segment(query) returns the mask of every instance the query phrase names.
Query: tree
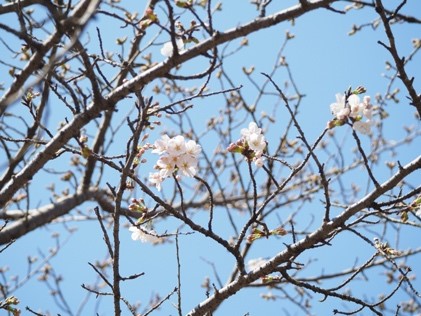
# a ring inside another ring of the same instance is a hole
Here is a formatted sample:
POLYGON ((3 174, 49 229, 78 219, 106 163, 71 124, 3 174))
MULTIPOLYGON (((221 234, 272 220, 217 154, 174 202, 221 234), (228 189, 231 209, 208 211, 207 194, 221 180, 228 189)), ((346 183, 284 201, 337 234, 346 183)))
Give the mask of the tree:
POLYGON ((420 23, 416 0, 384 5, 382 1, 322 0, 232 2, 151 0, 140 3, 120 0, 40 1, 7 1, 0 6, 3 86, 0 101, 1 178, 0 182, 2 282, 0 308, 16 316, 24 308, 33 315, 112 313, 116 315, 183 314, 194 315, 263 313, 284 314, 370 314, 413 315, 421 313, 420 284, 416 276, 421 249, 417 239, 421 225, 420 138, 421 97, 414 78, 421 40, 409 37, 420 23), (342 19, 351 31, 338 39, 334 30, 342 19), (301 36, 307 40, 296 55, 287 52, 301 36), (72 279, 84 278, 82 286, 65 288, 72 279), (387 65, 383 78, 379 77, 379 55, 387 65), (79 239, 77 247, 66 249, 67 240, 79 239), (320 67, 333 77, 327 78, 310 67, 320 67), (40 304, 32 302, 26 291, 32 291, 40 304), (321 43, 336 43, 337 52, 321 43), (45 283, 51 295, 39 292, 45 283), (360 46, 341 51, 351 42, 360 46), (324 24, 326 34, 317 30, 324 24), (19 256, 28 258, 23 266, 19 256), (43 238, 53 230, 52 238, 43 238))

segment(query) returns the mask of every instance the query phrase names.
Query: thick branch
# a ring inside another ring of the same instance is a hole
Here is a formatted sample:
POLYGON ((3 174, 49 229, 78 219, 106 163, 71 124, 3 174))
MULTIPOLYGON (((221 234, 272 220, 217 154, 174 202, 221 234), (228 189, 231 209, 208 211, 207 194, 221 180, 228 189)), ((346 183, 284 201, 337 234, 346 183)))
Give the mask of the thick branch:
POLYGON ((173 57, 140 74, 127 82, 118 88, 109 95, 108 99, 113 102, 119 101, 133 91, 138 90, 154 79, 165 75, 174 67, 203 54, 214 47, 252 33, 278 24, 282 22, 294 19, 310 11, 320 8, 327 7, 337 0, 322 0, 316 2, 308 3, 305 8, 300 5, 296 5, 267 17, 263 18, 259 18, 245 25, 221 33, 215 32, 213 36, 207 39, 183 53, 173 57))
MULTIPOLYGON (((208 39, 182 54, 174 58, 161 63, 130 80, 110 93, 105 99, 110 104, 114 104, 134 91, 138 90, 146 84, 157 78, 165 75, 171 69, 175 66, 185 62, 198 56, 215 46, 249 34, 299 16, 307 12, 318 8, 325 7, 337 0, 321 0, 321 1, 309 3, 305 8, 297 5, 265 18, 257 19, 250 23, 232 30, 222 33, 217 33, 212 37, 208 39)), ((17 190, 28 181, 51 159, 55 157, 55 153, 86 124, 96 117, 103 111, 109 108, 103 100, 95 100, 85 112, 75 116, 73 120, 68 124, 48 143, 43 151, 29 164, 16 175, 15 179, 7 184, 0 193, 0 207, 4 207, 11 199, 17 190)), ((0 100, 1 109, 3 106, 3 101, 6 105, 6 100, 0 100)), ((6 96, 10 95, 10 91, 6 96)))
POLYGON ((35 4, 39 4, 48 6, 52 6, 52 3, 49 2, 44 0, 20 0, 9 3, 0 6, 0 15, 8 13, 17 12, 19 9, 27 7, 35 4))
MULTIPOLYGON (((31 75, 32 75, 43 66, 43 60, 47 52, 53 47, 59 43, 64 33, 60 30, 72 29, 75 25, 83 29, 83 28, 94 13, 96 8, 99 4, 100 0, 91 1, 89 0, 85 0, 78 5, 74 10, 72 15, 63 23, 62 27, 58 28, 55 33, 48 38, 43 45, 39 47, 37 51, 33 55, 25 67, 16 77, 10 87, 0 99, 0 116, 2 116, 7 107, 17 99, 25 83, 31 75)), ((72 47, 68 47, 69 50, 72 47)))
POLYGON ((418 169, 421 169, 421 155, 414 160, 402 168, 392 177, 387 181, 369 193, 358 202, 348 207, 345 211, 329 222, 323 223, 321 227, 309 235, 297 242, 291 245, 286 249, 278 254, 261 267, 252 271, 246 275, 241 275, 235 280, 204 301, 192 310, 188 315, 193 316, 203 315, 214 310, 225 300, 249 284, 264 276, 269 274, 275 270, 279 265, 289 262, 307 249, 311 248, 317 244, 326 240, 332 233, 343 225, 347 220, 358 212, 366 208, 370 207, 375 200, 382 195, 392 189, 407 176, 418 169))
POLYGON ((58 200, 57 202, 44 206, 34 210, 30 210, 25 217, 7 226, 2 230, 0 232, 0 245, 5 244, 22 236, 29 232, 38 228, 52 221, 57 218, 66 214, 79 205, 86 201, 86 194, 76 193, 75 194, 58 200))

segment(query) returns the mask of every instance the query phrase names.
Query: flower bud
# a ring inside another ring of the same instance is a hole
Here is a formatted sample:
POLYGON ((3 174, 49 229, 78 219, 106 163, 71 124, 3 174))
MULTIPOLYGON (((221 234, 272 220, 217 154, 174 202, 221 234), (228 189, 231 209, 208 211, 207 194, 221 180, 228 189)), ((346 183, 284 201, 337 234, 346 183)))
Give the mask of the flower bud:
POLYGON ((235 143, 231 143, 227 148, 228 153, 229 152, 236 153, 240 153, 242 149, 239 145, 235 143))
POLYGON ((359 94, 365 93, 366 91, 365 87, 361 86, 359 86, 354 90, 353 89, 352 94, 358 95, 359 94))

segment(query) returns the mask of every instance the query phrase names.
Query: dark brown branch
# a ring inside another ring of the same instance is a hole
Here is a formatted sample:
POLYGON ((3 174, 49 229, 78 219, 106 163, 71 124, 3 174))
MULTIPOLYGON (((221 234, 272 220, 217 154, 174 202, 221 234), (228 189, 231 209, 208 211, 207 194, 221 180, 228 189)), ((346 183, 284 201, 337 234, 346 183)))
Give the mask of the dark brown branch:
POLYGON ((304 251, 327 239, 335 231, 339 228, 350 218, 360 211, 368 207, 379 197, 393 188, 408 175, 421 168, 421 155, 402 168, 387 181, 380 185, 380 187, 376 188, 360 200, 346 208, 343 212, 329 222, 324 222, 321 227, 309 235, 288 247, 270 260, 260 268, 251 272, 246 275, 240 275, 233 281, 221 289, 216 293, 201 303, 188 313, 189 316, 194 316, 203 315, 216 309, 221 303, 244 287, 260 278, 273 272, 281 264, 290 262, 294 258, 304 251))
POLYGON ((389 42, 389 46, 380 41, 379 42, 382 46, 386 48, 392 56, 399 74, 399 77, 406 88, 409 94, 411 100, 411 104, 415 107, 418 114, 419 119, 421 120, 421 95, 417 94, 417 93, 413 85, 414 78, 409 78, 406 72, 405 67, 405 59, 400 57, 396 47, 394 35, 391 29, 390 24, 390 20, 387 16, 381 0, 376 0, 376 11, 381 18, 385 29, 385 32, 388 38, 389 42))

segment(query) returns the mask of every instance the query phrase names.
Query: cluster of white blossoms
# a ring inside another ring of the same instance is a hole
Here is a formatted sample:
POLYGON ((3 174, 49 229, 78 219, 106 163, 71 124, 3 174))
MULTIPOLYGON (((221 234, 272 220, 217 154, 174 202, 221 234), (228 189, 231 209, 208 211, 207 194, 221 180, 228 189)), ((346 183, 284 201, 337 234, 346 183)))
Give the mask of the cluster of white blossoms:
POLYGON ((254 153, 252 157, 252 161, 259 167, 263 166, 264 160, 262 156, 263 152, 266 147, 266 143, 264 135, 262 133, 262 129, 258 127, 255 122, 250 122, 247 128, 241 129, 241 135, 243 139, 246 143, 249 149, 251 149, 254 153))
POLYGON ((244 128, 241 130, 241 134, 243 138, 247 141, 248 146, 253 150, 254 150, 256 155, 261 156, 266 146, 264 135, 262 135, 262 129, 257 127, 259 126, 254 122, 250 122, 248 128, 244 128))
POLYGON ((161 184, 164 180, 172 175, 175 171, 179 171, 184 175, 188 177, 192 177, 196 175, 198 168, 198 156, 201 151, 201 146, 192 140, 185 141, 184 137, 180 135, 171 138, 165 134, 153 144, 153 148, 152 153, 156 153, 160 155, 160 157, 154 167, 158 171, 149 175, 149 181, 156 186, 159 191, 161 190, 161 184))
POLYGON ((369 134, 371 130, 373 106, 372 105, 370 96, 364 96, 362 103, 357 93, 354 93, 349 96, 347 100, 343 94, 336 94, 336 102, 331 104, 330 107, 332 114, 335 115, 335 119, 333 121, 329 121, 328 126, 330 128, 343 125, 350 119, 351 120, 353 129, 365 135, 369 134), (362 121, 365 116, 366 120, 364 122, 362 121))
MULTIPOLYGON (((173 54, 173 45, 171 41, 167 42, 162 46, 162 47, 160 51, 163 56, 167 57, 171 57, 173 54)), ((179 52, 181 52, 184 48, 184 43, 183 39, 179 38, 178 37, 175 41, 179 52)))
POLYGON ((240 153, 249 161, 253 161, 257 167, 263 167, 264 159, 263 154, 266 147, 266 143, 265 138, 262 132, 261 128, 259 128, 255 122, 250 122, 248 128, 241 129, 241 139, 234 143, 231 143, 227 149, 229 152, 236 153, 240 153))

